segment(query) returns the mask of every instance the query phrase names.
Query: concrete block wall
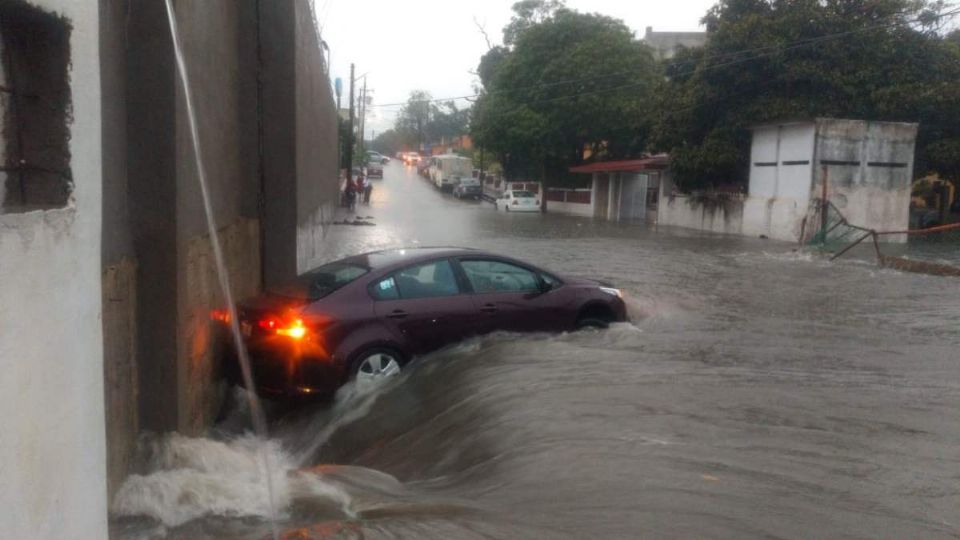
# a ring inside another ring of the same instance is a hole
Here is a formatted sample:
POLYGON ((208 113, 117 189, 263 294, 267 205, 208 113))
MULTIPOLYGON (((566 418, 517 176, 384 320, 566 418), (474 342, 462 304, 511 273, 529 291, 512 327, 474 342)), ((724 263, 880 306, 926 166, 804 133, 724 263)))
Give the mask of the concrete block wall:
MULTIPOLYGON (((216 351, 211 310, 223 309, 224 305, 210 240, 207 235, 199 235, 189 239, 185 250, 186 278, 181 287, 184 292, 184 302, 180 319, 179 408, 182 412, 178 424, 178 432, 200 434, 213 423, 219 411, 225 388, 222 382, 222 371, 216 351)), ((239 300, 253 295, 260 290, 259 224, 257 220, 240 218, 217 231, 234 294, 239 300)))

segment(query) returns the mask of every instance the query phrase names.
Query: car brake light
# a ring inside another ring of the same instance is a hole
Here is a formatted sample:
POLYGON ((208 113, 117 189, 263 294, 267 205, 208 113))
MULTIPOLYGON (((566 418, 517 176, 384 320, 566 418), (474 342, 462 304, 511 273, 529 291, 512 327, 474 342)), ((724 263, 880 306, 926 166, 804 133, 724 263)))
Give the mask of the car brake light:
POLYGON ((299 340, 305 337, 307 333, 307 329, 304 325, 303 320, 298 318, 285 321, 281 321, 278 317, 272 316, 268 316, 257 321, 257 326, 268 334, 272 334, 284 336, 299 340))
POLYGON ((280 326, 280 322, 278 318, 271 316, 266 318, 260 319, 257 323, 258 327, 269 332, 273 331, 280 326))
POLYGON ((225 323, 229 323, 231 319, 229 311, 225 310, 212 310, 210 314, 211 319, 217 321, 225 323))
POLYGON ((293 338, 298 340, 303 338, 306 334, 306 328, 304 327, 302 319, 296 319, 289 324, 283 327, 276 329, 276 334, 293 338))

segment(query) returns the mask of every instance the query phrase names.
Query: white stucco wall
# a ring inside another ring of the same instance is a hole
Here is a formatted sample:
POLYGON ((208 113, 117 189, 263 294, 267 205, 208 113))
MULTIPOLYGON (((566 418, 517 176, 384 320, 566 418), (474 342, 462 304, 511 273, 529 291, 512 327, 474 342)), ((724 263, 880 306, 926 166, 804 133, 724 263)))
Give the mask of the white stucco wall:
POLYGON ((669 190, 666 194, 662 194, 659 201, 657 213, 657 225, 672 226, 700 230, 717 233, 734 234, 741 234, 743 226, 743 209, 741 201, 732 201, 716 207, 693 203, 690 197, 682 195, 669 196, 669 190))
POLYGON ((589 203, 576 203, 568 202, 548 201, 547 206, 547 211, 550 213, 555 213, 592 217, 594 213, 593 205, 589 203))
POLYGON ((744 203, 742 233, 749 236, 766 236, 776 240, 795 241, 799 238, 802 221, 808 210, 811 197, 812 173, 814 162, 815 126, 813 122, 765 126, 754 129, 752 136, 749 187, 749 196, 744 203))
POLYGON ((76 184, 70 204, 64 209, 0 215, 0 412, 0 538, 70 538, 99 539, 107 536, 101 309, 100 243, 101 209, 101 153, 98 12, 95 4, 70 0, 40 0, 32 3, 66 16, 72 24, 70 74, 73 117, 70 144, 72 174, 76 184))
MULTIPOLYGON (((909 123, 881 122, 870 122, 859 120, 817 119, 817 156, 818 162, 845 161, 851 165, 829 165, 818 167, 814 170, 814 197, 822 192, 824 180, 826 176, 827 197, 843 214, 850 223, 879 231, 905 230, 909 228, 910 185, 913 174, 914 154, 917 125, 909 123)), ((906 242, 906 235, 881 236, 882 241, 895 242, 906 242)))

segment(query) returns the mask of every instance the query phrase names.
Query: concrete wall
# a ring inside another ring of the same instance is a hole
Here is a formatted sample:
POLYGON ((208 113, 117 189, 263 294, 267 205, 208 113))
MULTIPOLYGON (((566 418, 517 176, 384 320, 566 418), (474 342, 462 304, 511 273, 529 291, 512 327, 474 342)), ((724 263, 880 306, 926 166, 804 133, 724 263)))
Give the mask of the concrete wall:
MULTIPOLYGON (((175 5, 181 42, 189 75, 208 188, 234 294, 240 299, 257 293, 260 284, 258 226, 242 213, 243 191, 253 184, 244 179, 257 171, 257 150, 242 145, 250 140, 240 137, 244 116, 256 113, 241 107, 241 72, 256 68, 255 58, 243 58, 240 45, 240 5, 236 2, 201 2, 178 0, 175 5)), ((178 80, 176 87, 176 121, 175 136, 177 243, 177 349, 176 359, 178 415, 176 429, 182 433, 198 434, 211 424, 217 414, 221 400, 220 369, 212 345, 210 311, 223 303, 204 212, 190 132, 185 98, 178 80)))
POLYGON ((281 0, 260 3, 260 35, 263 66, 262 89, 264 145, 264 280, 268 285, 284 281, 319 264, 318 253, 339 196, 336 165, 337 153, 337 125, 334 99, 309 4, 304 0, 281 0))
POLYGON ((105 0, 100 3, 101 109, 103 193, 102 250, 102 283, 104 350, 104 382, 106 415, 108 494, 112 494, 119 486, 130 467, 139 428, 137 348, 137 270, 129 211, 127 181, 127 141, 126 78, 127 30, 124 23, 129 5, 126 0, 105 0))
POLYGON ((296 273, 306 272, 324 262, 318 255, 339 198, 337 159, 337 123, 335 102, 318 33, 314 25, 310 1, 294 1, 295 89, 297 198, 296 273))
POLYGON ((106 538, 106 504, 103 365, 102 361, 100 240, 101 214, 101 118, 97 11, 87 4, 66 0, 41 0, 32 4, 64 16, 72 26, 70 37, 70 86, 72 105, 69 146, 74 189, 65 208, 0 215, 0 372, 0 471, 0 538, 106 538))
POLYGON ((580 203, 553 201, 552 200, 547 203, 548 212, 582 216, 587 217, 593 217, 593 206, 589 203, 580 203))
POLYGON ((812 176, 814 157, 815 125, 811 122, 764 126, 753 130, 749 185, 749 196, 744 204, 742 233, 751 236, 763 235, 770 238, 794 242, 799 238, 802 221, 808 210, 811 198, 812 176))
MULTIPOLYGON (((813 196, 819 198, 826 181, 828 199, 839 209, 850 223, 876 230, 905 230, 909 228, 910 185, 913 174, 914 153, 917 124, 852 120, 817 119, 817 132, 816 155, 819 166, 814 169, 813 196)), ((905 235, 883 237, 888 241, 906 241, 905 235)))
MULTIPOLYGON (((202 433, 218 413, 223 390, 209 312, 223 304, 205 218, 190 137, 185 99, 176 72, 164 3, 153 0, 100 0, 103 108, 105 182, 103 244, 104 334, 110 493, 130 471, 138 431, 202 433)), ((174 1, 191 88, 215 219, 235 297, 240 299, 258 293, 268 273, 271 283, 289 278, 317 263, 317 255, 337 197, 336 168, 337 138, 334 101, 307 0, 246 0, 226 2, 174 1)))
POLYGON ((660 196, 657 213, 657 225, 672 226, 701 230, 710 232, 732 234, 743 234, 743 216, 744 208, 743 201, 737 198, 726 199, 718 202, 705 202, 692 196, 678 195, 670 196, 668 192, 660 196))

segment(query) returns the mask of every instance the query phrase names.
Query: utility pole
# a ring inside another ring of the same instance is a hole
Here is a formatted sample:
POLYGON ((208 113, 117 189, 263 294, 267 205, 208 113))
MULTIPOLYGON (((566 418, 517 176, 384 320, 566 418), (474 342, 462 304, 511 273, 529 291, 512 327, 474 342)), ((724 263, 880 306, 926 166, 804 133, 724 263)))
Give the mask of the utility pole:
POLYGON ((343 167, 343 158, 344 160, 342 145, 342 132, 341 105, 342 83, 342 79, 338 77, 335 80, 336 108, 337 138, 337 158, 338 160, 337 167, 338 176, 343 167))
POLYGON ((365 159, 365 118, 367 94, 367 84, 366 77, 364 77, 364 83, 361 94, 361 100, 360 105, 361 109, 360 118, 360 140, 359 145, 361 153, 361 159, 365 159))
POLYGON ((354 101, 354 64, 351 62, 350 71, 350 100, 348 126, 348 138, 346 152, 346 160, 347 176, 348 180, 352 178, 353 147, 354 101))

